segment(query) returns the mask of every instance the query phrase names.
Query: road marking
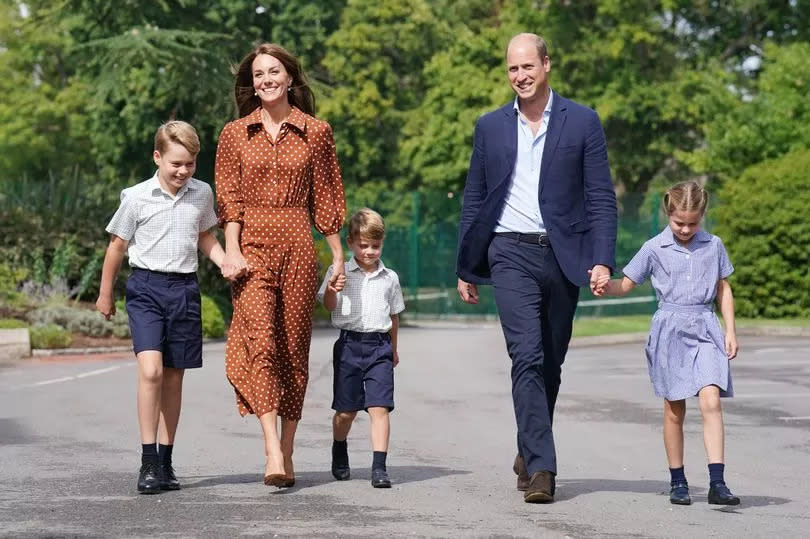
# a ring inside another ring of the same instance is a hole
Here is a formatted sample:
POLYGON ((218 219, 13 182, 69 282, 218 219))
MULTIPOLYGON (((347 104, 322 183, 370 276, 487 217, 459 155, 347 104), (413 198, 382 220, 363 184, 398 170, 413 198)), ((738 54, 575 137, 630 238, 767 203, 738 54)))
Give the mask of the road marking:
POLYGON ((117 365, 85 372, 76 375, 63 377, 26 384, 12 387, 11 389, 18 389, 38 387, 76 380, 92 376, 94 376, 110 372, 117 370, 125 366, 133 366, 132 362, 125 365, 117 365))
POLYGON ((777 418, 784 421, 801 421, 810 420, 810 416, 784 416, 777 418))
POLYGON ((810 397, 810 391, 806 392, 798 393, 767 393, 751 394, 735 395, 734 399, 744 399, 767 398, 779 399, 786 398, 806 398, 810 397))

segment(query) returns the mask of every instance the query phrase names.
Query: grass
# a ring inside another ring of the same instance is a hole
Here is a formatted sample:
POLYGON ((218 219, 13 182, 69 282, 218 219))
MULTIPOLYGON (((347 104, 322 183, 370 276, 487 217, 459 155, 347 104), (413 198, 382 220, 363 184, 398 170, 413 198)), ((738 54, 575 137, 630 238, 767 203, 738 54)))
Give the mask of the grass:
MULTIPOLYGON (((624 333, 648 332, 651 315, 633 315, 631 316, 596 317, 586 317, 578 318, 574 323, 573 336, 576 337, 604 335, 624 333)), ((810 327, 810 319, 797 318, 793 319, 755 319, 744 318, 735 320, 738 328, 766 326, 810 327)))
POLYGON ((597 317, 583 317, 575 320, 573 330, 573 336, 578 337, 604 335, 622 333, 629 333, 644 332, 648 331, 651 317, 650 315, 633 315, 629 316, 597 317))

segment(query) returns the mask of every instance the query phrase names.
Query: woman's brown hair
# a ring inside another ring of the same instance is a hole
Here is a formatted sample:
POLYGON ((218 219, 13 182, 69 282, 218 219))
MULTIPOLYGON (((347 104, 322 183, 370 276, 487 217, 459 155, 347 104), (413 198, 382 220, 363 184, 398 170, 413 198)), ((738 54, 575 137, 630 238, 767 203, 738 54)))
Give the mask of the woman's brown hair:
POLYGON ((268 54, 279 60, 292 79, 292 83, 288 95, 290 105, 295 106, 309 115, 315 115, 315 99, 304 72, 297 57, 279 45, 268 43, 263 43, 246 55, 239 64, 232 70, 235 78, 234 97, 239 118, 245 117, 262 104, 259 98, 254 92, 252 63, 258 54, 268 54))

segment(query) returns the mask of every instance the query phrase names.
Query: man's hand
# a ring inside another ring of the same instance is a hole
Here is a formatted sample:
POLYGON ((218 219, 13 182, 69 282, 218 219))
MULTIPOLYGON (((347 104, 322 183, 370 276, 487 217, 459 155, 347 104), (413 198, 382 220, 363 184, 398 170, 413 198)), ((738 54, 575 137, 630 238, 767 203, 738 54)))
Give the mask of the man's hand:
POLYGON ((590 288, 592 293, 598 296, 603 294, 605 290, 605 287, 610 278, 610 269, 604 265, 597 264, 589 271, 590 279, 590 288))
POLYGON ((477 304, 479 301, 479 296, 477 288, 475 284, 465 282, 461 279, 458 279, 457 289, 461 298, 465 303, 472 304, 477 304))
POLYGON ((393 354, 393 366, 396 367, 399 363, 399 359, 398 352, 395 351, 393 354))

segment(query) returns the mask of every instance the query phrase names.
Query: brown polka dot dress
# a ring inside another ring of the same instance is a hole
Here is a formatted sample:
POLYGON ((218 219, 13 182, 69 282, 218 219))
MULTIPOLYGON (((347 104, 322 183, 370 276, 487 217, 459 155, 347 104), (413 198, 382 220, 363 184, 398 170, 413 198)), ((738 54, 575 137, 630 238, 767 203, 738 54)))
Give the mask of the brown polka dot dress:
POLYGON ((248 274, 234 284, 232 297, 234 312, 226 346, 226 375, 235 390, 239 412, 243 416, 250 413, 260 416, 275 409, 285 419, 300 420, 308 379, 308 362, 316 288, 318 283, 317 265, 311 229, 312 225, 323 235, 339 233, 345 219, 345 199, 332 131, 330 125, 293 107, 288 119, 281 125, 275 144, 263 128, 260 108, 224 126, 218 142, 215 170, 217 198, 220 226, 228 222, 242 223, 240 246, 249 268, 248 274))

